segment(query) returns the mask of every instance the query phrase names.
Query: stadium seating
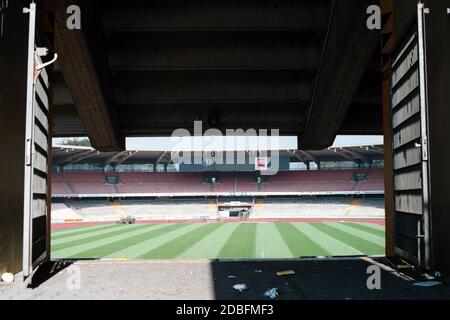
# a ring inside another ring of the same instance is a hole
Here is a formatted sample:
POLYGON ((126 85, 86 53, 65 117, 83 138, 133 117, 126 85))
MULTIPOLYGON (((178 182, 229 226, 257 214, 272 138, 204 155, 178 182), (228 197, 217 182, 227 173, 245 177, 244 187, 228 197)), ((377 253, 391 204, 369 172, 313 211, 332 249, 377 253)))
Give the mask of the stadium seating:
POLYGON ((216 184, 207 183, 203 173, 163 173, 159 172, 139 173, 135 172, 123 173, 115 173, 121 183, 113 185, 105 183, 106 174, 102 172, 74 172, 56 173, 52 174, 53 184, 53 194, 56 196, 76 194, 146 194, 221 193, 251 193, 255 192, 276 193, 335 192, 345 192, 384 191, 384 174, 382 169, 362 169, 354 170, 346 169, 342 170, 296 171, 282 172, 266 178, 266 182, 259 184, 256 181, 255 173, 245 172, 216 173, 217 180, 216 184), (367 181, 353 181, 354 173, 363 173, 367 175, 367 181))
MULTIPOLYGON (((102 221, 117 221, 122 217, 130 215, 140 221, 200 220, 207 219, 213 220, 218 218, 217 203, 208 201, 204 198, 178 199, 155 199, 123 199, 118 201, 79 199, 75 201, 67 200, 65 204, 54 204, 52 208, 52 221, 58 223, 76 220, 87 222, 102 221)), ((313 196, 311 197, 299 197, 271 198, 258 201, 252 210, 250 219, 280 219, 317 218, 346 219, 359 218, 382 219, 384 215, 384 197, 366 198, 359 198, 355 200, 350 196, 313 196)))
POLYGON ((368 172, 368 177, 367 181, 362 181, 357 184, 355 188, 355 191, 363 191, 372 190, 376 191, 380 190, 384 190, 384 170, 380 169, 373 169, 369 171, 368 172))
POLYGON ((208 192, 208 184, 203 181, 201 175, 194 173, 120 173, 120 179, 121 183, 118 187, 120 193, 186 193, 194 192, 203 193, 208 192))
POLYGON ((327 218, 383 218, 385 214, 384 207, 384 198, 367 199, 361 200, 357 203, 353 203, 351 197, 332 197, 322 196, 324 197, 291 198, 283 200, 282 199, 272 200, 268 199, 255 206, 254 212, 252 217, 256 219, 261 219, 270 218, 274 219, 281 218, 312 218, 316 217, 327 218))
POLYGON ((68 185, 63 179, 60 173, 59 173, 54 172, 52 176, 52 192, 54 195, 58 195, 71 194, 73 193, 68 185))
POLYGON ((105 175, 101 172, 65 172, 64 175, 66 179, 73 187, 75 194, 112 194, 116 193, 113 185, 109 185, 105 183, 105 175))

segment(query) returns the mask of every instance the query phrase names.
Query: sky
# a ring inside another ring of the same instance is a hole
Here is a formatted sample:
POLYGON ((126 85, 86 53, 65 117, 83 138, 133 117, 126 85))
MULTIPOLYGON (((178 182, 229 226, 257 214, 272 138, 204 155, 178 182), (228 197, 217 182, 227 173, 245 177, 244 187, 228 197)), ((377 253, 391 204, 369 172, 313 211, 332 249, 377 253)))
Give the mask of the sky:
MULTIPOLYGON (((297 149, 297 141, 296 137, 284 137, 268 139, 269 138, 262 138, 258 139, 254 137, 247 139, 241 137, 236 141, 232 139, 235 137, 214 137, 214 140, 209 137, 205 137, 203 143, 200 136, 194 139, 190 138, 176 139, 169 137, 163 138, 126 138, 126 144, 127 150, 143 150, 156 151, 177 150, 181 151, 186 150, 192 151, 201 150, 217 150, 221 149, 225 151, 230 149, 237 150, 253 150, 257 144, 262 149, 271 150, 275 148, 279 149, 288 150, 297 149), (227 147, 223 149, 218 147, 225 144, 227 147)), ((383 144, 383 136, 338 136, 335 141, 333 146, 337 147, 359 145, 364 145, 383 144)), ((62 139, 54 139, 54 144, 61 143, 62 139)))

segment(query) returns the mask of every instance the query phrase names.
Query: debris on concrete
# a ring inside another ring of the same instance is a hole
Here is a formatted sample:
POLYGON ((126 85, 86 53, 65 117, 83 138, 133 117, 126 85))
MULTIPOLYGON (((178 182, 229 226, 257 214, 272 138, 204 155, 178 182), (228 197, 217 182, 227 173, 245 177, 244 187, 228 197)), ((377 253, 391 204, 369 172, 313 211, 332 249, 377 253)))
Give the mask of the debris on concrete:
POLYGON ((397 269, 415 269, 413 268, 415 267, 410 264, 406 262, 405 262, 401 264, 399 264, 397 265, 397 269))
POLYGON ((4 273, 3 275, 2 273, 1 280, 6 283, 10 283, 14 282, 14 275, 11 273, 4 273))
POLYGON ((422 282, 417 282, 413 284, 414 286, 427 287, 431 287, 436 286, 442 284, 442 282, 436 281, 426 281, 422 282))
POLYGON ((428 280, 435 280, 435 276, 433 276, 429 274, 425 273, 426 274, 421 275, 428 280))
POLYGON ((279 276, 282 276, 295 275, 295 271, 291 270, 287 270, 289 271, 281 271, 276 273, 278 277, 279 276))
POLYGON ((230 275, 229 274, 228 279, 236 279, 236 276, 234 275, 230 275))
POLYGON ((240 292, 242 292, 248 290, 248 286, 245 284, 237 284, 233 286, 234 289, 240 292))
POLYGON ((264 296, 268 298, 274 300, 272 299, 276 299, 279 295, 278 288, 272 288, 268 290, 264 293, 264 296))

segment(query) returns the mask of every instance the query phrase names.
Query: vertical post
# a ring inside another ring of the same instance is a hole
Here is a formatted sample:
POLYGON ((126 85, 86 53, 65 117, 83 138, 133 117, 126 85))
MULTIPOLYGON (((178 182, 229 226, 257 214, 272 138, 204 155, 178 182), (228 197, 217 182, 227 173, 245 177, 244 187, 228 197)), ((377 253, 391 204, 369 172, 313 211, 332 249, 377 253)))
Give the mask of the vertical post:
POLYGON ((395 241, 394 236, 395 232, 394 221, 394 193, 393 170, 393 144, 392 129, 391 108, 390 85, 390 72, 391 66, 389 60, 389 55, 394 47, 395 40, 394 37, 394 21, 393 0, 381 0, 382 15, 386 18, 382 30, 381 44, 382 50, 381 54, 382 66, 382 97, 383 119, 384 143, 384 153, 385 207, 385 217, 386 235, 385 244, 386 256, 391 257, 395 255, 394 244, 395 241))
POLYGON ((417 8, 418 20, 418 34, 419 68, 420 90, 420 101, 422 150, 422 170, 423 216, 423 230, 424 252, 424 265, 427 270, 431 269, 431 259, 430 210, 429 187, 429 169, 428 162, 429 158, 428 141, 428 98, 426 57, 425 20, 426 9, 423 3, 419 3, 417 8))
POLYGON ((32 268, 31 254, 32 242, 32 226, 31 221, 32 189, 33 181, 32 163, 34 150, 33 141, 33 122, 34 116, 33 112, 34 90, 35 62, 35 36, 36 14, 36 3, 31 3, 29 8, 24 8, 23 12, 29 14, 29 26, 27 70, 27 86, 26 109, 26 122, 25 145, 25 162, 24 185, 24 230, 23 271, 24 278, 30 275, 32 268))

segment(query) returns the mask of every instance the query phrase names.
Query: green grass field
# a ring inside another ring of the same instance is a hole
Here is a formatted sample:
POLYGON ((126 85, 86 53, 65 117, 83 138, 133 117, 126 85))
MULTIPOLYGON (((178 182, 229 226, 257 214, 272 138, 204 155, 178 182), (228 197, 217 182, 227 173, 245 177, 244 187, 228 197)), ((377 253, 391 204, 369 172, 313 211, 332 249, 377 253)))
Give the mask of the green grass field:
POLYGON ((376 224, 344 222, 340 223, 293 223, 277 222, 275 223, 186 223, 166 224, 100 225, 56 231, 52 232, 52 258, 61 259, 93 258, 108 259, 237 259, 262 258, 292 258, 316 256, 384 255, 384 228, 376 224))

